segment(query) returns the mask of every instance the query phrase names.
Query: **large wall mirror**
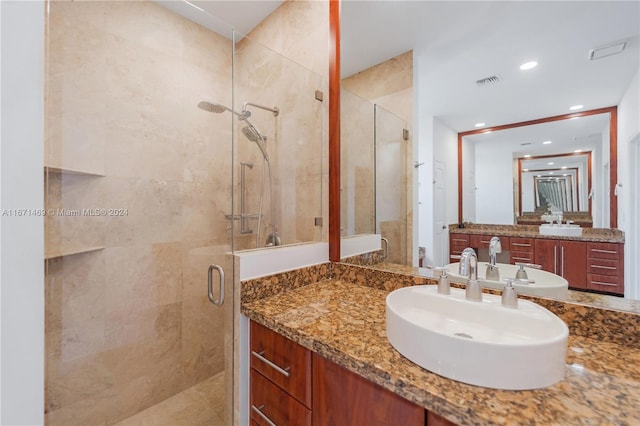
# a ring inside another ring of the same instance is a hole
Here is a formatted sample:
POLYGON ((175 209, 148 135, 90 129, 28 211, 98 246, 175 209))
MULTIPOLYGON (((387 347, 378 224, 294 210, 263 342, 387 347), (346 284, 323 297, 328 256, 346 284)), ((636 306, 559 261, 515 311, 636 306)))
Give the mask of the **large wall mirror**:
MULTIPOLYGON (((402 105, 409 106, 407 125, 410 135, 408 188, 397 188, 408 193, 407 230, 411 231, 413 258, 405 266, 418 267, 417 254, 423 245, 429 257, 446 251, 446 226, 467 220, 478 223, 507 224, 534 222, 532 216, 556 202, 567 218, 585 227, 622 229, 625 233, 625 258, 638 255, 628 223, 618 223, 625 217, 619 206, 625 206, 618 186, 630 167, 630 142, 638 132, 637 115, 629 114, 630 108, 620 108, 622 101, 632 97, 631 105, 638 104, 640 10, 637 2, 548 2, 342 1, 340 16, 340 72, 335 79, 343 83, 354 76, 364 79, 367 89, 382 99, 405 65, 399 58, 412 51, 410 84, 397 88, 412 93, 402 105), (623 54, 598 57, 598 49, 623 43, 623 54), (529 74, 517 69, 522 62, 534 59, 540 63, 529 74), (488 149, 501 136, 515 146, 488 149), (585 104, 580 110, 568 110, 577 103, 585 104), (472 131, 479 122, 488 123, 472 131), (490 210, 482 204, 491 201, 490 210)), ((334 228, 332 247, 339 246, 340 230, 334 228)), ((353 114, 346 110, 340 112, 342 122, 352 120, 353 114)), ((369 217, 375 217, 375 203, 361 203, 373 209, 369 217)), ((359 138, 352 133, 340 143, 359 138)), ((349 222, 341 224, 343 233, 350 228, 349 222)), ((392 114, 404 115, 385 105, 392 114)), ((426 263, 438 265, 437 259, 426 263)))
POLYGON ((612 107, 518 123, 509 124, 486 129, 463 132, 458 134, 459 182, 459 222, 515 225, 537 225, 544 221, 541 216, 553 209, 563 211, 564 218, 585 227, 606 228, 617 226, 617 203, 615 189, 617 181, 617 153, 616 108, 612 107))

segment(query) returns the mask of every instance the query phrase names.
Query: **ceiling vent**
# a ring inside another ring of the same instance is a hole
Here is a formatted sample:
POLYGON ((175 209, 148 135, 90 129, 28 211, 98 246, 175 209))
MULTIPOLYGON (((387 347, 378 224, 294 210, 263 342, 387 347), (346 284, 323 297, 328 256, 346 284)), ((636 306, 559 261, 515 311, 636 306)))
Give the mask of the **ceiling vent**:
POLYGON ((481 87, 490 85, 495 84, 500 82, 500 78, 496 75, 485 78, 476 81, 477 86, 481 87))
POLYGON ((600 59, 605 57, 621 53, 625 48, 627 44, 627 40, 622 42, 617 42, 595 48, 589 51, 589 60, 595 60, 600 59))

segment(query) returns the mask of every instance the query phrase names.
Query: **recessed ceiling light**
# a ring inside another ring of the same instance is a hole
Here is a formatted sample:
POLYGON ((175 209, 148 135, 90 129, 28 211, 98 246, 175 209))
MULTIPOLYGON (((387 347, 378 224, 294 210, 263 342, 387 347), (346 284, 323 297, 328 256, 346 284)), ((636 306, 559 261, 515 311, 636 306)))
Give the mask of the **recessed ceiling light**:
POLYGON ((562 166, 561 168, 562 170, 566 170, 567 168, 567 166, 562 166))
POLYGON ((544 141, 543 144, 547 145, 552 143, 552 141, 548 140, 546 141, 544 141))
POLYGON ((539 178, 543 176, 541 175, 537 175, 538 176, 535 176, 539 178))
POLYGON ((526 154, 525 153, 524 158, 528 158, 531 157, 531 154, 526 154))
POLYGON ((574 149, 574 153, 580 153, 584 150, 580 149, 576 149, 575 151, 574 149))
POLYGON ((583 107, 583 105, 574 105, 569 108, 569 109, 573 111, 582 109, 583 107))
POLYGON ((525 63, 520 66, 520 70, 529 70, 536 67, 539 64, 535 61, 531 61, 525 63))
POLYGON ((554 162, 549 162, 546 164, 550 165, 554 165, 554 162))
POLYGON ((485 126, 485 123, 481 122, 480 123, 476 123, 475 126, 476 128, 485 126))
POLYGON ((555 173, 553 172, 549 172, 550 175, 553 175, 555 173))
POLYGON ((530 170, 526 168, 524 169, 522 170, 526 172, 527 172, 530 170))

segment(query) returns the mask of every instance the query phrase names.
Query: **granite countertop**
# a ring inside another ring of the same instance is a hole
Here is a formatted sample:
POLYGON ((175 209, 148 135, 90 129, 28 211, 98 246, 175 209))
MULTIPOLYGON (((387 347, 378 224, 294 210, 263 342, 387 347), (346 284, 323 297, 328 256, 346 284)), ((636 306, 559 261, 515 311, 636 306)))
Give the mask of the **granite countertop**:
POLYGON ((489 235, 504 236, 528 238, 537 238, 578 241, 597 242, 624 243, 624 233, 618 229, 600 228, 583 228, 582 236, 577 237, 541 235, 537 225, 503 225, 481 224, 465 224, 465 228, 460 228, 456 225, 449 225, 449 234, 489 235))
MULTIPOLYGON (((243 301, 242 313, 251 319, 276 331, 288 338, 417 404, 460 425, 482 424, 601 425, 605 424, 630 425, 640 424, 640 347, 633 337, 627 340, 609 341, 605 338, 591 338, 572 332, 569 337, 565 380, 546 389, 525 391, 504 391, 468 385, 436 375, 407 360, 392 347, 386 338, 385 323, 385 300, 388 290, 362 285, 339 279, 321 279, 314 283, 263 298, 243 301)), ((590 324, 604 329, 608 325, 590 324)))

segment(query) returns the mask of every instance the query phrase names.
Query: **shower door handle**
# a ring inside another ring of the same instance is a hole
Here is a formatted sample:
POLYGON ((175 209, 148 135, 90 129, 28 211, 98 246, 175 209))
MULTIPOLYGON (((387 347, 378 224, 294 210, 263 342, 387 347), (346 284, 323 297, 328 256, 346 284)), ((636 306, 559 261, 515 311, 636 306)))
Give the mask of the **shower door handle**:
POLYGON ((213 264, 209 266, 208 273, 208 298, 211 303, 217 306, 221 306, 224 301, 224 285, 225 277, 223 268, 219 265, 213 264), (217 301, 213 294, 213 270, 217 270, 219 274, 219 293, 220 297, 217 301))
POLYGON ((389 242, 387 238, 383 237, 381 237, 381 241, 385 243, 384 252, 384 256, 383 254, 382 260, 384 260, 388 257, 389 251, 389 242))

